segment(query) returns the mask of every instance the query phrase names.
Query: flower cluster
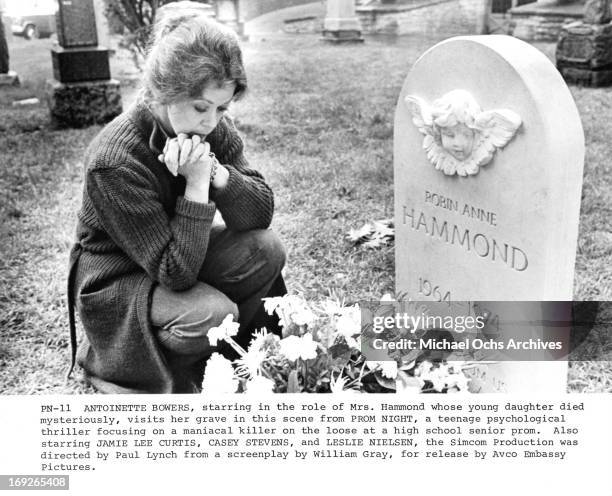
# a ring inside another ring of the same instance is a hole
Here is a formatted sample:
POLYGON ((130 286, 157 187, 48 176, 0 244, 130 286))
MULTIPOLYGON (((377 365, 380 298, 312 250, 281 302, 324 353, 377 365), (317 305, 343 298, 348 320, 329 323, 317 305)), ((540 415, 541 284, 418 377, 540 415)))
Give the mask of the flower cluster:
POLYGON ((408 364, 396 361, 367 361, 360 351, 361 317, 359 305, 345 306, 337 301, 327 300, 315 307, 296 294, 264 299, 264 307, 269 314, 276 313, 283 329, 281 336, 270 333, 264 328, 256 332, 246 351, 232 338, 237 334, 239 325, 228 315, 221 325, 209 331, 208 336, 212 346, 224 340, 238 353, 239 358, 232 363, 217 352, 207 362, 202 388, 203 393, 239 393, 256 394, 308 392, 317 393, 395 392, 407 394, 425 392, 468 392, 469 379, 465 374, 466 362, 437 363, 415 360, 408 364))

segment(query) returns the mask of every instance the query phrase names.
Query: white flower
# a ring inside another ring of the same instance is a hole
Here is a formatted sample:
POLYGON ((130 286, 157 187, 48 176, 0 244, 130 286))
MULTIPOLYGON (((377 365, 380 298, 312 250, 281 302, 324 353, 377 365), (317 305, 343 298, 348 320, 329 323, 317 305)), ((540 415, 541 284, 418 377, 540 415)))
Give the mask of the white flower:
POLYGON ((213 353, 207 362, 202 385, 202 393, 213 394, 223 394, 236 392, 238 382, 235 377, 233 368, 231 362, 218 353, 213 353))
POLYGON ((398 369, 397 362, 390 360, 388 361, 365 361, 368 368, 372 370, 380 367, 383 377, 390 379, 395 379, 398 373, 398 369))
POLYGON ((317 343, 312 338, 311 334, 308 333, 300 337, 293 335, 286 337, 280 341, 280 353, 285 356, 288 360, 293 361, 297 360, 299 358, 306 360, 316 358, 317 354, 317 343))
POLYGON ((433 387, 436 391, 451 390, 456 389, 460 391, 466 391, 468 388, 468 382, 471 380, 465 376, 462 369, 463 362, 451 362, 447 364, 441 364, 435 368, 430 362, 424 361, 415 370, 415 376, 424 381, 426 380, 431 382, 433 387))
POLYGON ((261 299, 263 300, 264 309, 267 313, 269 315, 273 315, 274 311, 280 306, 282 302, 284 297, 269 297, 261 299))
POLYGON ((246 394, 261 395, 273 393, 273 391, 275 384, 272 380, 259 375, 255 375, 251 380, 247 381, 246 386, 246 394))
POLYGON ((286 295, 282 297, 264 298, 264 308, 268 314, 272 315, 275 311, 279 318, 279 324, 283 327, 293 323, 299 326, 310 326, 316 319, 316 315, 313 313, 308 304, 304 299, 296 295, 286 295))
POLYGON ((253 332, 253 338, 250 343, 249 347, 249 351, 253 350, 257 350, 257 351, 261 350, 264 346, 269 335, 268 330, 264 327, 263 329, 257 330, 253 332))
POLYGON ((237 371, 241 376, 254 377, 259 374, 261 364, 266 356, 266 352, 255 347, 251 346, 244 355, 236 360, 237 364, 237 371))
POLYGON ((409 395, 413 395, 420 394, 422 389, 423 385, 418 379, 410 377, 411 381, 396 380, 396 394, 409 395))
POLYGON ((426 374, 430 372, 433 368, 433 364, 428 361, 424 361, 419 364, 415 370, 415 376, 418 376, 422 374, 426 374))
POLYGON ((456 387, 460 391, 468 391, 468 384, 471 380, 461 372, 462 373, 450 374, 447 379, 447 387, 450 388, 456 387))
POLYGON ((331 299, 327 299, 320 304, 321 311, 331 317, 338 314, 341 314, 343 308, 339 302, 331 299))
POLYGON ((361 315, 359 306, 356 303, 354 306, 342 308, 341 313, 336 323, 336 330, 345 337, 352 337, 361 333, 361 315))
POLYGON ((220 326, 209 329, 207 336, 211 346, 217 346, 218 340, 226 340, 227 338, 235 336, 238 332, 240 323, 233 322, 233 314, 228 314, 223 321, 220 326))
POLYGON ((459 374, 463 373, 463 368, 466 362, 464 361, 451 361, 449 362, 448 363, 449 371, 454 374, 459 374))
POLYGON ((316 319, 316 315, 313 312, 306 308, 300 309, 291 314, 291 320, 299 326, 312 326, 312 325, 316 319))

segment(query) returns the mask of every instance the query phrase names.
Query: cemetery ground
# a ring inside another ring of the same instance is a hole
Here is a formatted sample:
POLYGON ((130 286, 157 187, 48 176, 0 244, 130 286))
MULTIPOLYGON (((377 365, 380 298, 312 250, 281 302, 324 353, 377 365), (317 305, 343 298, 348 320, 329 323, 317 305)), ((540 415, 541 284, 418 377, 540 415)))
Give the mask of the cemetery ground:
MULTIPOLYGON (((394 289, 394 246, 371 249, 350 246, 345 234, 366 222, 393 217, 393 119, 398 96, 407 71, 420 54, 440 39, 407 37, 394 39, 368 38, 364 45, 333 46, 321 44, 316 36, 303 36, 251 41, 244 46, 251 92, 231 110, 246 141, 247 158, 265 176, 276 194, 276 211, 273 226, 287 246, 288 260, 285 275, 290 291, 301 293, 313 302, 330 296, 352 302, 361 299, 376 299, 394 289)), ((76 213, 81 201, 83 151, 101 126, 77 130, 54 130, 49 126, 47 106, 11 107, 14 100, 36 96, 43 102, 44 81, 51 76, 50 40, 14 41, 11 48, 12 66, 21 76, 22 88, 0 89, 0 147, 3 159, 0 169, 0 333, 0 394, 88 393, 93 391, 77 380, 63 381, 70 358, 69 334, 65 295, 68 252, 73 241, 76 213)), ((609 120, 612 104, 612 90, 572 88, 585 130, 587 147, 574 292, 575 300, 612 300, 612 144, 609 120)), ((571 391, 612 391, 612 362, 572 362, 569 382, 571 391)), ((592 351, 611 354, 612 336, 602 332, 589 343, 592 351)), ((123 80, 126 97, 134 94, 134 81, 123 80)), ((551 58, 554 45, 537 44, 551 58)), ((114 59, 113 73, 121 78, 122 70, 114 59)))

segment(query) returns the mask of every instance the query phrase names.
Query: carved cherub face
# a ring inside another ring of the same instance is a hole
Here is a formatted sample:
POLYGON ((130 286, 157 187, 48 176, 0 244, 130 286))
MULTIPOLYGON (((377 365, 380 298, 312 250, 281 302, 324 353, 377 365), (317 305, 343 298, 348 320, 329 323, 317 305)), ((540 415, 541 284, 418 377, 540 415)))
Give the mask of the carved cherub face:
POLYGON ((440 134, 442 147, 457 160, 463 161, 471 155, 474 143, 475 132, 466 125, 462 123, 459 123, 453 126, 445 127, 440 127, 440 134))
POLYGON ((472 95, 465 90, 455 88, 430 104, 418 95, 407 95, 404 99, 412 115, 412 120, 423 137, 423 145, 427 158, 434 167, 447 175, 467 176, 477 174, 481 167, 491 162, 497 150, 504 147, 515 135, 522 122, 521 116, 509 109, 495 109, 483 111, 472 95))

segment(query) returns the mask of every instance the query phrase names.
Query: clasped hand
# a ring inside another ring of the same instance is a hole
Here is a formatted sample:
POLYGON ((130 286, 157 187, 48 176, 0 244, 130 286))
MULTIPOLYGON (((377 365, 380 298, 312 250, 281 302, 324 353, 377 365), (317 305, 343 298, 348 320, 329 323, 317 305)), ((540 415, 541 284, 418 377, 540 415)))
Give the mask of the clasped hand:
POLYGON ((204 141, 197 134, 190 137, 186 134, 180 132, 177 137, 167 140, 162 154, 158 155, 158 159, 165 164, 169 171, 175 176, 179 174, 185 177, 186 181, 189 183, 208 185, 210 181, 211 168, 213 160, 210 155, 210 144, 204 141))

